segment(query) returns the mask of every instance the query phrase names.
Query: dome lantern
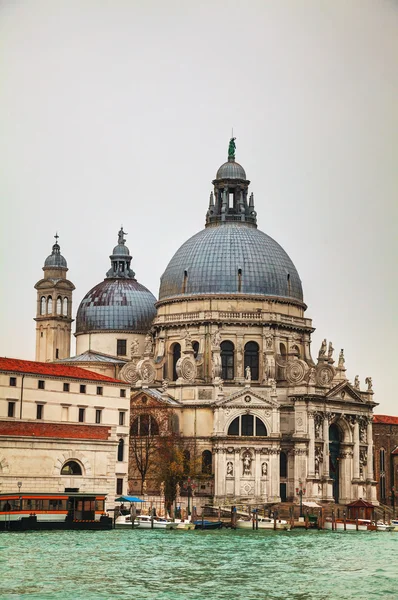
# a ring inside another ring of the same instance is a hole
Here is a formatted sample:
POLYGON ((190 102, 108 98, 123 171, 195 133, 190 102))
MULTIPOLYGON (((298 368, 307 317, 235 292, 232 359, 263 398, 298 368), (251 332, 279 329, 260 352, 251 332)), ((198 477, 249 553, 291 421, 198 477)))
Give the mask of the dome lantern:
POLYGON ((246 177, 245 171, 241 165, 235 161, 235 149, 236 151, 235 137, 231 137, 228 150, 228 160, 217 171, 216 178, 213 182, 214 188, 214 199, 212 194, 206 216, 206 227, 212 226, 228 222, 241 222, 256 227, 257 225, 257 217, 254 207, 254 199, 252 194, 250 198, 250 202, 248 202, 248 189, 250 182, 246 177))
POLYGON ((118 233, 118 243, 114 248, 112 254, 110 255, 111 263, 111 269, 107 270, 106 276, 107 278, 116 279, 134 279, 135 273, 130 267, 132 257, 128 248, 125 244, 125 235, 128 235, 123 229, 123 225, 118 233))

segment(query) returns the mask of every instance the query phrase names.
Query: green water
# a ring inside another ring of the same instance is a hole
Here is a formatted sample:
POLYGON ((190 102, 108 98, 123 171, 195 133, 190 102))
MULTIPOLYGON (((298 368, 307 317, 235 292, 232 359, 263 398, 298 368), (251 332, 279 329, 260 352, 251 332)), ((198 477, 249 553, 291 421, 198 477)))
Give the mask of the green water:
POLYGON ((398 533, 293 531, 289 532, 249 531, 115 531, 103 532, 37 532, 0 534, 0 599, 5 600, 27 598, 38 600, 167 600, 343 600, 398 599, 398 533))

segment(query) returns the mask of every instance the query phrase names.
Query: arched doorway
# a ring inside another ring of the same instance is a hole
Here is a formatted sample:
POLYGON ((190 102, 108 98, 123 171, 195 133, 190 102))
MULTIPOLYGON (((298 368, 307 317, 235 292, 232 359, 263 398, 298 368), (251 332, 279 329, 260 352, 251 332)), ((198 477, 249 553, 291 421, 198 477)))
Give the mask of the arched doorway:
POLYGON ((288 469, 287 456, 285 452, 281 451, 280 454, 280 492, 281 502, 287 502, 287 479, 288 469))
POLYGON ((340 496, 339 483, 340 476, 339 469, 339 460, 340 450, 341 434, 339 429, 336 424, 332 424, 329 428, 329 467, 330 477, 333 481, 333 496, 336 503, 340 502, 339 501, 339 494, 340 496))

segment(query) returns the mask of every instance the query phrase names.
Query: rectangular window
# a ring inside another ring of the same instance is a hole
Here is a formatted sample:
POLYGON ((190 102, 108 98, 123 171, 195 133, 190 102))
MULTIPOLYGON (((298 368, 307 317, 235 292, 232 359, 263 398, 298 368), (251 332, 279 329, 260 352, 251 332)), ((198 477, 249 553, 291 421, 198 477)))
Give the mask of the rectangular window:
POLYGON ((124 426, 125 424, 125 414, 127 414, 123 411, 119 411, 119 425, 124 426))
POLYGON ((37 404, 36 414, 36 418, 40 420, 43 419, 43 413, 44 405, 40 404, 37 404))
POLYGON ((78 417, 79 422, 84 422, 85 420, 85 409, 83 408, 79 408, 79 412, 78 417))
POLYGON ((95 423, 98 424, 102 423, 101 422, 102 414, 102 410, 100 409, 96 409, 95 419, 95 423))
POLYGON ((56 352, 56 357, 54 358, 59 359, 59 350, 57 347, 56 352))
POLYGON ((85 384, 81 384, 80 387, 80 392, 81 394, 85 394, 86 392, 86 386, 85 384))
POLYGON ((127 340, 125 339, 118 339, 117 342, 117 355, 126 356, 127 352, 127 340))
POLYGON ((12 387, 16 387, 17 382, 17 378, 15 377, 10 377, 9 384, 12 387))
POLYGON ((45 388, 45 381, 43 380, 39 380, 38 383, 38 389, 44 390, 45 388))
POLYGON ((64 384, 63 382, 63 391, 65 392, 69 392, 70 390, 70 384, 65 382, 64 384))
POLYGON ((117 478, 116 483, 116 494, 118 495, 122 495, 123 493, 123 479, 121 478, 117 478))
POLYGON ((97 386, 97 395, 101 395, 102 397, 103 393, 103 387, 101 386, 97 386))
POLYGON ((8 402, 8 417, 15 417, 15 402, 8 402))
POLYGON ((69 419, 69 407, 67 406, 63 406, 62 409, 62 420, 63 422, 67 422, 69 419))
POLYGON ((120 397, 124 397, 122 398, 126 397, 126 390, 124 389, 120 389, 120 397))

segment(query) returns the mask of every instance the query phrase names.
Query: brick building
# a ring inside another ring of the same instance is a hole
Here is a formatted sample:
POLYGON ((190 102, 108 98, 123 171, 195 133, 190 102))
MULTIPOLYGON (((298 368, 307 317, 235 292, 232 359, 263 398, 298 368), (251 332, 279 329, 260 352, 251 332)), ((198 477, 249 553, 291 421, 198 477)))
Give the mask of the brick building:
POLYGON ((374 415, 373 420, 374 462, 375 479, 377 480, 377 496, 379 501, 383 504, 397 506, 398 502, 398 417, 383 415, 374 415))

